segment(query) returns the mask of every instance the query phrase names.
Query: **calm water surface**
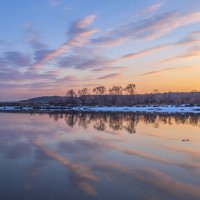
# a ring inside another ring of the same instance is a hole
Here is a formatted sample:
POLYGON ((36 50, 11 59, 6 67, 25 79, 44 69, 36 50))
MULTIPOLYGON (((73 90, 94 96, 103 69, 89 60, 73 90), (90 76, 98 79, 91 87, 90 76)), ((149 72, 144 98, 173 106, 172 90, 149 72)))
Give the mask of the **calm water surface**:
POLYGON ((90 113, 80 114, 26 114, 0 113, 0 199, 5 200, 85 200, 93 199, 106 200, 139 200, 155 200, 159 199, 166 200, 200 200, 200 116, 190 115, 159 115, 149 114, 145 115, 139 114, 94 114, 90 113))

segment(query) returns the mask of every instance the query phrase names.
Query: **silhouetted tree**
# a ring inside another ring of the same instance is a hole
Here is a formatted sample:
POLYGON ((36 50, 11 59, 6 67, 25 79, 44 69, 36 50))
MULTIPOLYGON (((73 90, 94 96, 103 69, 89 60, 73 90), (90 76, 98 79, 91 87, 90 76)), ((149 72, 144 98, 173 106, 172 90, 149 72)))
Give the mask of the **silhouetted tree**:
POLYGON ((136 92, 136 85, 135 84, 131 84, 131 83, 127 85, 124 89, 124 92, 125 90, 127 94, 131 95, 130 103, 131 105, 133 101, 134 103, 134 96, 136 92))
POLYGON ((103 86, 99 86, 95 88, 94 87, 93 92, 96 93, 98 95, 104 95, 106 91, 106 88, 103 86))
POLYGON ((126 88, 123 89, 128 93, 126 94, 134 95, 136 92, 136 85, 135 84, 131 84, 131 83, 127 85, 126 88))
POLYGON ((103 86, 99 86, 93 89, 94 94, 95 92, 98 96, 97 95, 98 98, 96 99, 98 102, 98 99, 100 100, 100 104, 102 105, 103 99, 102 94, 103 96, 106 92, 106 88, 103 86))
POLYGON ((83 105, 87 104, 86 103, 86 95, 89 95, 89 90, 86 88, 82 88, 84 89, 78 90, 78 94, 80 98, 82 106, 83 105))
POLYGON ((66 96, 70 99, 70 103, 73 105, 75 105, 75 102, 74 97, 76 96, 76 92, 72 89, 71 89, 67 91, 66 96))
POLYGON ((109 92, 112 96, 113 94, 112 99, 112 104, 115 105, 116 105, 118 100, 118 96, 123 94, 123 88, 120 86, 113 86, 113 87, 109 89, 109 92))
POLYGON ((113 87, 109 89, 109 93, 113 95, 122 95, 123 93, 123 88, 120 86, 113 86, 113 87))

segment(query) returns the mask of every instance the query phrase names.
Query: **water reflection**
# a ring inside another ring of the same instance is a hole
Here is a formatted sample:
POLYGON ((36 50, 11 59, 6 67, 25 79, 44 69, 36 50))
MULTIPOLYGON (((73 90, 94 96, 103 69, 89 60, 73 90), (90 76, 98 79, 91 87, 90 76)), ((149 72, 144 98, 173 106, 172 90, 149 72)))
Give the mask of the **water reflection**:
POLYGON ((36 147, 42 151, 45 155, 54 160, 57 161, 68 169, 70 170, 70 178, 74 184, 84 192, 91 195, 95 195, 96 194, 95 190, 89 182, 96 179, 96 177, 91 174, 88 168, 87 168, 83 165, 78 163, 74 164, 62 156, 55 152, 49 149, 43 145, 41 140, 39 138, 35 138, 32 142, 36 147))
POLYGON ((71 199, 142 199, 162 199, 167 200, 175 199, 177 200, 200 199, 200 136, 199 132, 200 122, 200 116, 196 115, 139 114, 129 113, 69 113, 65 114, 61 113, 41 114, 2 114, 0 116, 0 192, 2 199, 15 199, 20 200, 31 199, 54 199, 58 200, 71 199), (188 138, 187 142, 182 141, 183 138, 188 138))
POLYGON ((144 114, 138 113, 66 113, 68 114, 60 113, 49 113, 49 117, 57 121, 64 118, 66 122, 67 125, 72 127, 76 125, 86 128, 91 124, 93 124, 93 128, 94 128, 101 131, 105 131, 107 129, 105 128, 110 128, 114 131, 119 130, 125 130, 129 133, 136 133, 136 128, 137 124, 141 122, 147 124, 152 124, 155 128, 159 128, 159 124, 165 124, 172 125, 173 123, 180 124, 187 124, 200 127, 200 115, 183 114, 185 115, 177 114, 172 115, 166 114, 156 114, 148 113, 144 114))

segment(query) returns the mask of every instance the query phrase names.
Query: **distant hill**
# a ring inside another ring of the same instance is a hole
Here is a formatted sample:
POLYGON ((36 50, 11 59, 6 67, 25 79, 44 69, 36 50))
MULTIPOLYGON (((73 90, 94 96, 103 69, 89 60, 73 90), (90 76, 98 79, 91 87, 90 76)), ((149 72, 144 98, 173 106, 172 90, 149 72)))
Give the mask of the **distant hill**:
POLYGON ((45 103, 56 102, 65 101, 66 99, 66 97, 62 96, 44 96, 40 97, 37 97, 25 100, 22 100, 18 102, 29 103, 45 103))

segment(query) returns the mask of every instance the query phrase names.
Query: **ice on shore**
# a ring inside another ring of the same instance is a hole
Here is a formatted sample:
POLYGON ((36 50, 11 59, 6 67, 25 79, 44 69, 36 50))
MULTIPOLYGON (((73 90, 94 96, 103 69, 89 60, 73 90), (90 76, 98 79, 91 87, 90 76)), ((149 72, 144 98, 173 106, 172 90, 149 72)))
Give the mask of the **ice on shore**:
POLYGON ((200 106, 185 106, 187 105, 177 106, 167 105, 165 106, 120 106, 122 107, 116 106, 90 106, 84 106, 70 107, 50 106, 40 106, 36 108, 24 106, 19 107, 15 106, 2 106, 0 107, 0 111, 41 111, 45 112, 58 111, 69 111, 67 110, 76 111, 80 111, 85 112, 83 111, 98 112, 139 112, 158 113, 200 113, 200 106))

